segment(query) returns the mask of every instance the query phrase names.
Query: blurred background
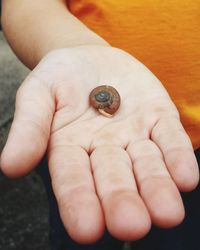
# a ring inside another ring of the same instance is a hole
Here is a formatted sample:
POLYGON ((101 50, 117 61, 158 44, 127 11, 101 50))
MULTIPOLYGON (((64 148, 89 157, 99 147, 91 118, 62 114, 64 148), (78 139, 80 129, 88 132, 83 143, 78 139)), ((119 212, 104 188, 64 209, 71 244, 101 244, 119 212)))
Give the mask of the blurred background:
MULTIPOLYGON (((11 180, 7 178, 0 172, 0 250, 49 250, 48 229, 48 208, 47 199, 44 188, 38 175, 33 172, 27 176, 16 180, 11 180)), ((28 73, 30 71, 22 65, 8 46, 1 31, 0 34, 0 151, 1 153, 13 116, 16 90, 28 73)))

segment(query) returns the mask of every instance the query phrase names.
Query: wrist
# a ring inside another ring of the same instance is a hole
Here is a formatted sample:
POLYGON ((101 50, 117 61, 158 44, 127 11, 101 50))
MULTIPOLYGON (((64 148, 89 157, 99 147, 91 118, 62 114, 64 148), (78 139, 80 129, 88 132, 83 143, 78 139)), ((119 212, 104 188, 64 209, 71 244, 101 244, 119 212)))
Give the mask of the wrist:
POLYGON ((32 60, 32 67, 38 64, 39 61, 46 55, 53 51, 56 51, 60 49, 77 47, 82 46, 110 46, 110 44, 103 39, 92 31, 88 31, 90 32, 80 32, 77 34, 70 34, 70 38, 68 34, 60 36, 56 36, 54 37, 50 40, 46 41, 46 43, 42 43, 36 48, 35 49, 34 57, 32 60))
POLYGON ((4 33, 10 45, 17 56, 28 68, 33 69, 46 54, 51 51, 56 49, 72 47, 82 45, 95 45, 110 46, 106 41, 91 30, 70 13, 66 7, 64 0, 54 1, 56 0, 42 0, 44 1, 37 0, 33 1, 21 0, 4 0, 3 4, 2 21, 4 33))

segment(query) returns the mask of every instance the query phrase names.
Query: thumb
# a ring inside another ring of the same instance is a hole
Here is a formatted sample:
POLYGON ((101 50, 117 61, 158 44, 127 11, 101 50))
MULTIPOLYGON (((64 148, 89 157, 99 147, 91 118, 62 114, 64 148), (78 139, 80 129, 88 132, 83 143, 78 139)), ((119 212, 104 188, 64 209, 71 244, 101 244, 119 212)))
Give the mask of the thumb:
POLYGON ((45 153, 50 133, 50 130, 54 112, 55 107, 53 95, 52 95, 48 86, 43 84, 40 80, 30 75, 24 82, 19 89, 17 93, 16 100, 16 108, 13 121, 8 137, 6 144, 2 152, 0 162, 1 169, 4 173, 6 175, 10 177, 15 177, 20 176, 26 174, 32 170, 38 163, 41 159, 45 153))

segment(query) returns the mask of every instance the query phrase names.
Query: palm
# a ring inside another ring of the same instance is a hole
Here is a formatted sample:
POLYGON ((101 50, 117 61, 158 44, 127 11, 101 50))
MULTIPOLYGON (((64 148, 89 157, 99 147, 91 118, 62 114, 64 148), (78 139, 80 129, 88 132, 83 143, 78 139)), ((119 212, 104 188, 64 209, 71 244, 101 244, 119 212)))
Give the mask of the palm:
POLYGON ((184 211, 177 187, 181 190, 192 190, 198 182, 198 174, 197 167, 190 142, 180 123, 178 113, 166 92, 159 82, 145 67, 128 55, 123 52, 113 48, 93 46, 80 46, 82 47, 54 52, 41 62, 22 86, 18 96, 21 111, 17 111, 8 142, 3 154, 2 161, 5 171, 18 174, 26 172, 40 160, 48 146, 49 167, 54 190, 60 209, 61 216, 67 230, 74 239, 83 242, 92 241, 100 237, 105 223, 111 233, 115 236, 122 239, 136 239, 144 235, 150 228, 150 221, 161 226, 166 227, 178 224, 183 219, 184 211), (114 117, 108 118, 103 116, 89 106, 88 97, 91 90, 95 87, 104 84, 113 85, 120 94, 122 102, 120 108, 114 117), (12 157, 21 165, 21 170, 15 170, 12 160, 8 160, 9 153, 14 146, 16 154, 12 157), (36 138, 37 145, 28 150, 26 145, 31 138, 36 138), (15 143, 20 135, 25 141, 21 148, 15 143), (26 105, 29 101, 29 118, 25 117, 26 105), (27 128, 32 127, 22 132, 19 127, 27 128), (26 159, 26 165, 21 163, 26 159), (184 161, 181 159, 184 153, 184 161), (30 103, 35 105, 30 107, 30 103))
MULTIPOLYGON (((53 125, 51 129, 52 137, 59 138, 66 143, 83 146, 89 152, 94 147, 100 144, 111 144, 120 146, 124 148, 132 141, 134 136, 136 140, 149 138, 149 133, 157 121, 164 116, 170 115, 178 118, 178 113, 169 98, 165 90, 156 78, 141 64, 120 51, 113 52, 111 48, 111 55, 107 54, 108 48, 103 48, 105 55, 100 51, 95 51, 94 55, 90 55, 87 50, 82 52, 81 59, 76 55, 74 60, 79 61, 79 65, 73 70, 67 70, 71 63, 71 59, 65 60, 72 55, 60 55, 59 66, 58 62, 54 62, 55 76, 53 71, 47 67, 45 73, 51 70, 51 82, 55 83, 54 90, 57 100, 56 112, 54 113, 53 125), (100 84, 109 84, 114 86, 120 93, 122 100, 121 107, 117 114, 112 119, 106 118, 89 106, 88 97, 91 90, 100 84), (111 62, 103 63, 109 60, 111 62), (98 60, 98 64, 94 63, 98 60)), ((42 81, 49 81, 44 74, 42 81)))

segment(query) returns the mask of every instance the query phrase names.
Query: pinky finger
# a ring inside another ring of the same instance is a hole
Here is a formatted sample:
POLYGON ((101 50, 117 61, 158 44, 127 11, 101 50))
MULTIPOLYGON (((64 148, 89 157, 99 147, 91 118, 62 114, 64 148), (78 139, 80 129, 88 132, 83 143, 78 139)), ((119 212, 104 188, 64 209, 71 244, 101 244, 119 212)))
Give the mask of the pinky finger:
POLYGON ((166 118, 161 118, 157 123, 153 129, 151 134, 151 138, 158 146, 161 150, 163 154, 166 165, 170 174, 180 191, 184 191, 185 192, 193 190, 197 185, 199 181, 199 171, 197 162, 194 153, 191 142, 182 125, 179 119, 175 117, 170 117, 166 118))

